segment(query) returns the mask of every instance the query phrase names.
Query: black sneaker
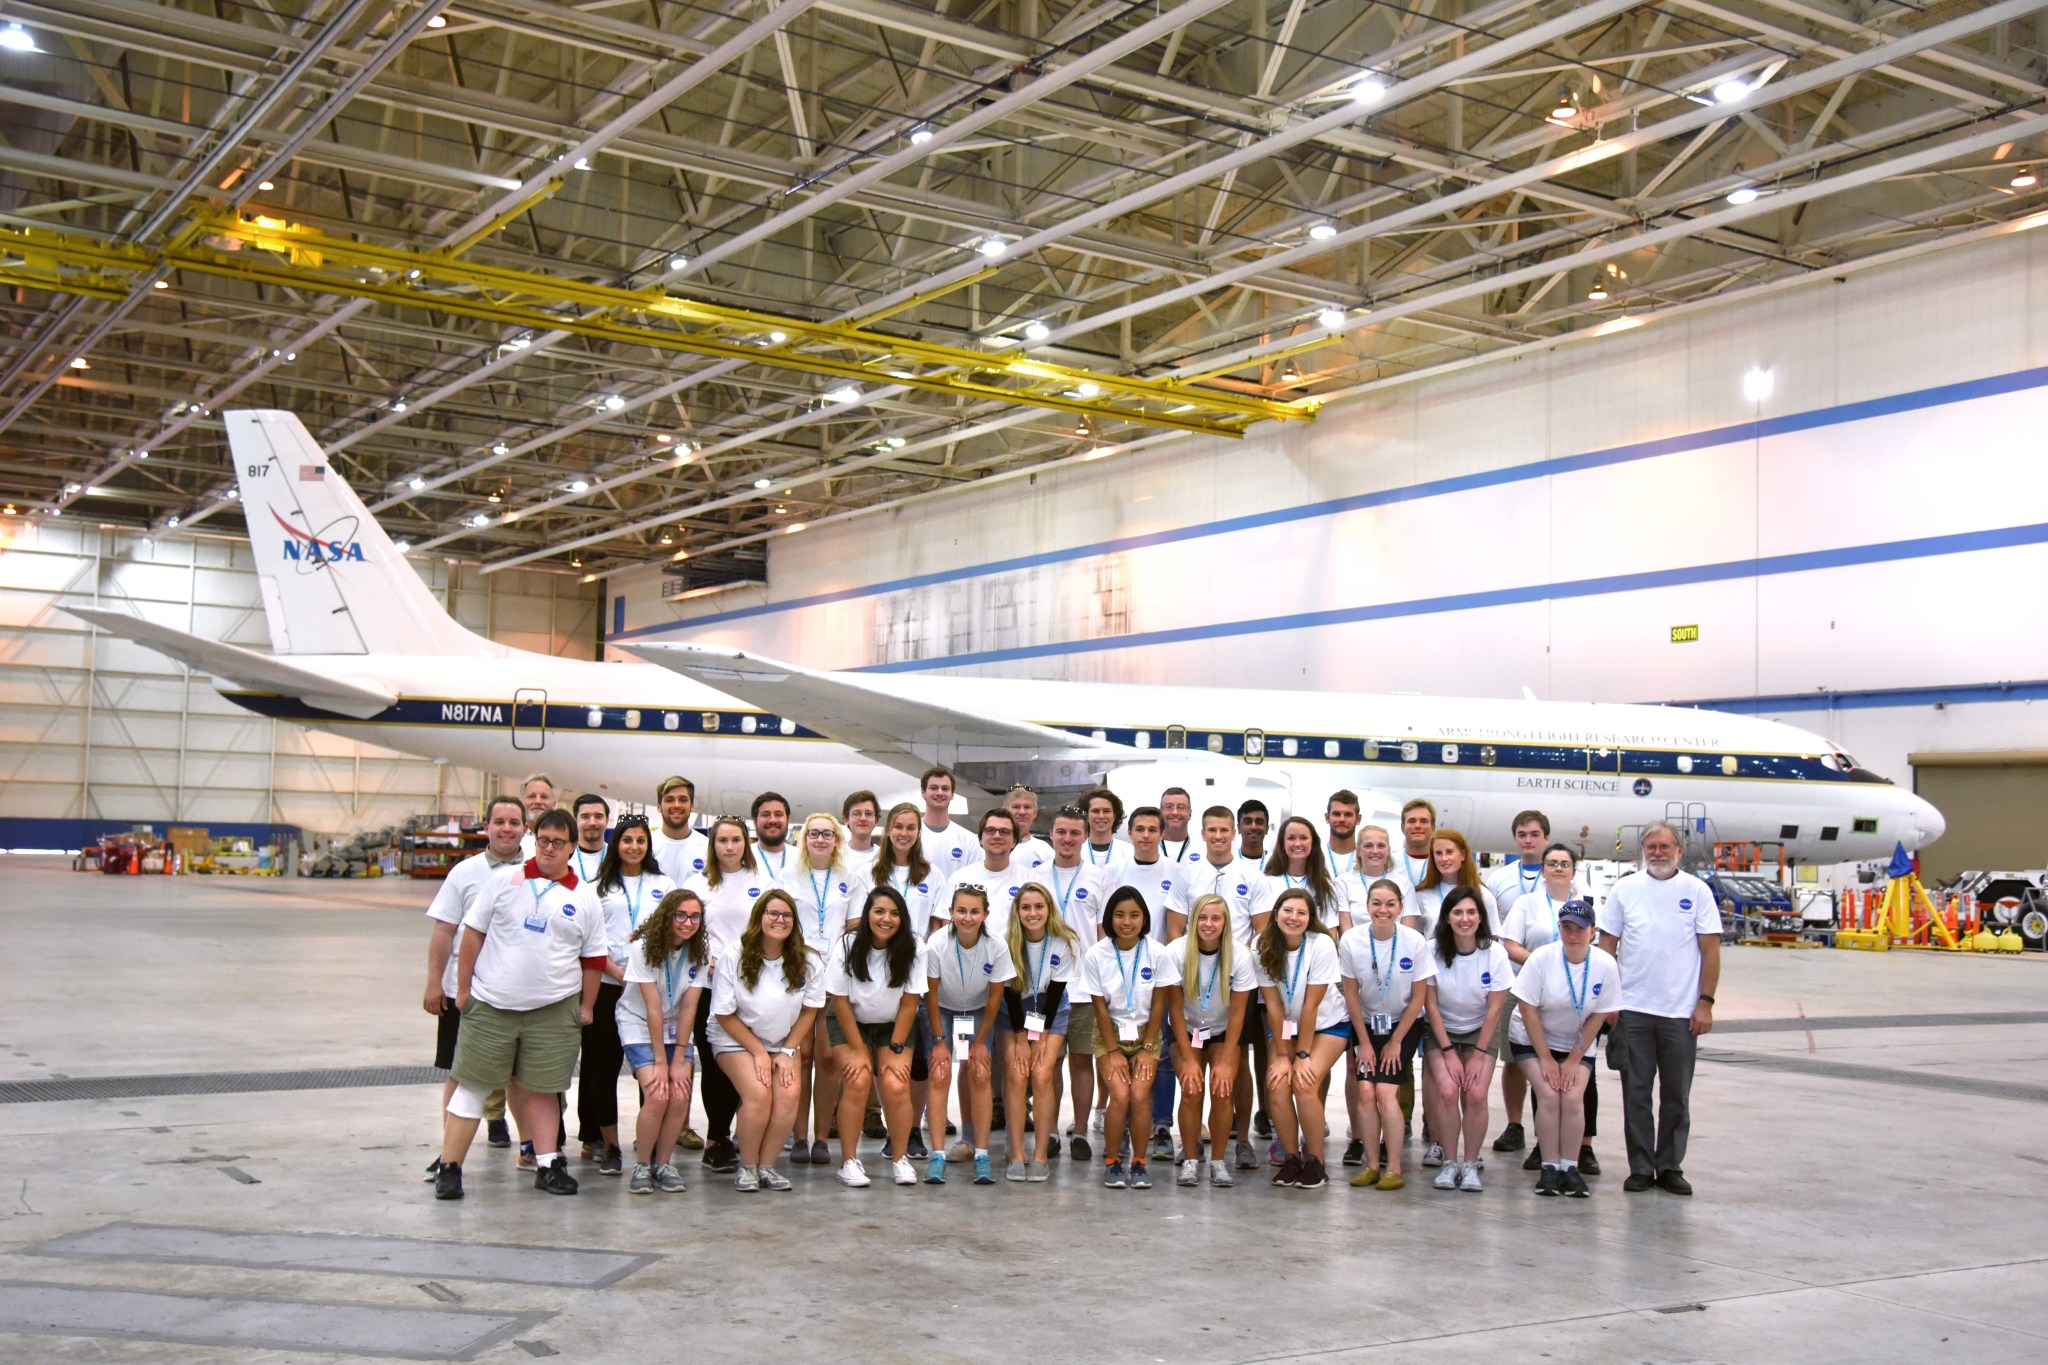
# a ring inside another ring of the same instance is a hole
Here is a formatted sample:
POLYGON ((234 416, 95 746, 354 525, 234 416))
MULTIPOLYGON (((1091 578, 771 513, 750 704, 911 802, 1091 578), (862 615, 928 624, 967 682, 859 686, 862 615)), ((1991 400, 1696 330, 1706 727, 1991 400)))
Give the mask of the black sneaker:
POLYGON ((1661 1172, 1656 1179, 1656 1184, 1668 1193, 1681 1196, 1692 1196, 1693 1188, 1680 1171, 1674 1169, 1661 1172))
POLYGON ((534 1185, 535 1190, 557 1195, 576 1195, 579 1190, 579 1182, 568 1172, 566 1163, 558 1153, 555 1161, 537 1170, 534 1185))
POLYGON ((1061 1138, 1057 1135, 1053 1135, 1049 1143, 1049 1160, 1058 1158, 1061 1151, 1061 1138))
POLYGON ((441 1163, 437 1162, 434 1180, 434 1191, 436 1200, 456 1200, 464 1197, 460 1163, 441 1163))
MULTIPOLYGON (((1001 1106, 995 1106, 991 1124, 992 1128, 1004 1127, 1001 1106)), ((948 1120, 945 1125, 945 1136, 953 1137, 958 1135, 958 1128, 952 1121, 948 1120)))
POLYGON ((487 1126, 487 1145, 494 1148, 508 1148, 512 1145, 508 1121, 501 1118, 489 1120, 487 1126))
POLYGON ((1294 1187, 1300 1184, 1302 1173, 1302 1158, 1288 1154, 1275 1172, 1271 1183, 1277 1187, 1294 1187))
POLYGON ((1348 1167, 1364 1165, 1365 1154, 1363 1141, 1354 1137, 1348 1144, 1341 1158, 1342 1165, 1348 1167))
POLYGON ((1265 1111, 1260 1110, 1255 1113, 1253 1124, 1254 1135, 1260 1139, 1271 1140, 1274 1135, 1273 1127, 1269 1116, 1265 1111))
POLYGON ((1600 1163, 1589 1145, 1582 1145, 1578 1158, 1577 1169, 1585 1175, 1594 1176, 1599 1176, 1601 1172, 1600 1163))
POLYGON ((615 1145, 607 1144, 598 1162, 598 1171, 600 1175, 615 1177, 622 1175, 622 1149, 615 1145))
POLYGON ((1321 1188, 1327 1184, 1327 1176, 1324 1164, 1321 1160, 1312 1156, 1306 1156, 1301 1159, 1300 1166, 1295 1184, 1298 1188, 1305 1189, 1321 1188))
POLYGON ((728 1139, 718 1139, 707 1144, 703 1160, 714 1173, 731 1173, 737 1171, 739 1165, 737 1149, 728 1139))
POLYGON ((1079 1132, 1071 1136, 1069 1148, 1070 1160, 1077 1162, 1084 1162, 1090 1160, 1093 1155, 1092 1148, 1086 1137, 1079 1132))
POLYGON ((1540 1169, 1542 1165, 1542 1155, 1540 1144, 1535 1144, 1530 1150, 1523 1163, 1522 1169, 1526 1171, 1534 1171, 1540 1169))
POLYGON ((1518 1123, 1509 1123, 1498 1138, 1492 1143, 1492 1150, 1503 1153, 1523 1150, 1526 1140, 1523 1126, 1518 1123))
POLYGON ((929 1155, 929 1150, 925 1141, 921 1127, 913 1127, 906 1143, 906 1151, 909 1158, 914 1159, 923 1159, 929 1155))
POLYGON ((1541 1167, 1541 1173, 1534 1191, 1538 1196, 1555 1197, 1561 1193, 1562 1183, 1562 1174, 1559 1169, 1553 1166, 1541 1167))
POLYGON ((1562 1191, 1565 1195, 1576 1198, 1587 1198, 1591 1194, 1578 1168, 1571 1168, 1561 1171, 1561 1181, 1562 1191))
POLYGON ((442 1167, 442 1161, 437 1157, 425 1167, 424 1183, 432 1184, 437 1183, 437 1176, 442 1167))

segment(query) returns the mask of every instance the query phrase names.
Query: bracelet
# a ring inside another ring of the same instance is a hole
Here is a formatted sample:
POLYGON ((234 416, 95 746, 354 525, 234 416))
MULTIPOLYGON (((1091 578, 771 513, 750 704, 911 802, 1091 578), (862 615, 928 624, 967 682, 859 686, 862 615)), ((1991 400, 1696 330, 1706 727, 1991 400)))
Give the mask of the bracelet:
POLYGON ((1710 1005, 1716 1003, 1715 995, 1706 993, 1701 993, 1698 998, 1702 1001, 1710 1005))

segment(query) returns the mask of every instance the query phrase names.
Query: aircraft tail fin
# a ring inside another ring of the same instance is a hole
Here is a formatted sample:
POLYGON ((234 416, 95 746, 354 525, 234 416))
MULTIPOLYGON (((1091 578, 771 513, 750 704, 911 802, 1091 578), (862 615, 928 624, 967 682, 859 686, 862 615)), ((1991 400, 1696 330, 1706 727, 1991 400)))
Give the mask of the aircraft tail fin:
POLYGON ((502 652, 450 618, 298 419, 289 411, 243 411, 224 413, 274 654, 285 655, 430 654, 475 656, 502 652))

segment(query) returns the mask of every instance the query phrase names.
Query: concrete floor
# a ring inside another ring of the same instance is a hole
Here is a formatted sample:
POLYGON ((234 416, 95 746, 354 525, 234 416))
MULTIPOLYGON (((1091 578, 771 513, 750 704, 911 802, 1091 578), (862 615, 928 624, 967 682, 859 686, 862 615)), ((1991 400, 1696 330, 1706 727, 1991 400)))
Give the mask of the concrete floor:
MULTIPOLYGON (((8 1162, 0 1188, 0 1319, 127 1322, 128 1337, 0 1333, 0 1358, 16 1360, 326 1360, 376 1354, 497 1361, 748 1357, 1037 1361, 1468 1360, 1484 1352, 1604 1361, 2038 1361, 2048 1357, 2048 1253, 2035 1200, 2048 1196, 2040 1121, 2048 1088, 2048 961, 1734 949, 1723 977, 1721 1019, 1694 1089, 1693 1200, 1620 1193, 1619 1085, 1608 1091, 1607 1175, 1590 1201, 1536 1200, 1505 1160, 1490 1164, 1485 1194, 1277 1191, 1257 1177, 1233 1190, 1105 1191, 1065 1164, 1050 1185, 842 1190, 827 1169, 792 1168, 796 1194, 741 1196, 691 1163, 687 1195, 637 1198, 590 1170, 577 1199, 538 1196, 506 1152, 476 1150, 462 1204, 437 1204, 419 1178, 435 1142, 437 1091, 429 1085, 0 1104, 8 1162), (517 1269, 515 1254, 403 1246, 380 1274, 357 1242, 290 1256, 266 1241, 240 1266, 121 1254, 122 1224, 454 1242, 479 1247, 586 1248, 653 1258, 608 1282, 517 1269), (111 1256, 56 1255, 55 1240, 87 1234, 113 1239, 111 1256)), ((0 860, 6 971, 0 1001, 0 1080, 423 1065, 431 1060, 432 1024, 420 1011, 424 884, 78 875, 53 858, 0 860)))

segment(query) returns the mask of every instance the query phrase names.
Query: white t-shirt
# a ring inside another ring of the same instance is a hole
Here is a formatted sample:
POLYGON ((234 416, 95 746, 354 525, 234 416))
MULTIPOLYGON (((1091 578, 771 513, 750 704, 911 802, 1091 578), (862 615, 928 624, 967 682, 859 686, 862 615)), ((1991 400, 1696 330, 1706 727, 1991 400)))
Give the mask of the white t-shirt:
POLYGON ((1263 963, 1253 954, 1257 985, 1262 989, 1272 987, 1278 992, 1283 1008, 1283 1018, 1299 1023, 1308 988, 1314 984, 1326 987, 1319 1002, 1313 1032, 1335 1028, 1347 1020, 1347 1012, 1340 985, 1341 972, 1335 940, 1329 934, 1310 932, 1304 936, 1303 946, 1286 954, 1282 979, 1268 976, 1263 963))
POLYGON ((1405 894, 1412 893, 1420 882, 1427 877, 1432 861, 1427 852, 1420 856, 1410 855, 1406 850, 1405 844, 1397 842, 1390 849, 1388 878, 1402 887, 1405 894))
POLYGON ((1672 1018, 1689 1017, 1698 1004, 1700 963, 1698 934, 1719 935, 1723 925, 1712 891, 1696 877, 1682 870, 1661 881, 1640 870, 1617 880, 1597 915, 1597 929, 1617 937, 1621 975, 1621 1009, 1672 1018))
POLYGON ((1140 864, 1135 859, 1123 865, 1117 880, 1109 887, 1129 886, 1144 898, 1150 917, 1149 937, 1155 943, 1163 946, 1169 939, 1167 917, 1179 886, 1178 866, 1163 857, 1149 864, 1140 864))
MULTIPOLYGON (((806 944, 823 945, 836 939, 851 920, 858 920, 867 888, 858 875, 848 868, 835 863, 822 870, 812 868, 806 860, 793 874, 791 881, 782 883, 796 902, 806 944)), ((910 929, 916 933, 924 926, 913 917, 910 929)))
POLYGON ((868 980, 860 981, 848 969, 848 954, 851 949, 851 934, 843 934, 833 942, 825 973, 825 991, 828 996, 847 997, 857 1023, 878 1024, 894 1021, 902 997, 907 994, 921 997, 926 993, 928 972, 922 945, 916 943, 904 985, 890 985, 888 955, 885 949, 876 948, 869 951, 866 965, 868 980))
MULTIPOLYGON (((1114 876, 1122 866, 1133 860, 1133 847, 1121 837, 1112 836, 1109 846, 1105 849, 1096 847, 1091 841, 1084 839, 1080 851, 1080 861, 1087 866, 1101 869, 1114 876)), ((1113 887, 1117 882, 1111 881, 1113 887)))
POLYGON ((1083 955, 1082 973, 1090 998, 1101 1000, 1120 1034, 1125 1025, 1135 1025, 1141 1032, 1152 1015, 1155 990, 1180 984, 1180 960, 1146 937, 1142 937, 1130 952, 1119 951, 1114 938, 1102 938, 1083 955))
POLYGON ((1551 897, 1546 886, 1539 885, 1535 890, 1519 895, 1512 908, 1507 911, 1499 933, 1501 938, 1515 942, 1530 952, 1557 940, 1557 915, 1567 901, 1558 901, 1551 897))
MULTIPOLYGON (((1396 1021, 1407 1008, 1417 986, 1435 976, 1436 962, 1423 937, 1410 927, 1396 923, 1392 937, 1385 941, 1373 939, 1371 922, 1361 921, 1339 938, 1338 949, 1341 975, 1356 982, 1357 997, 1369 1031, 1377 1014, 1396 1021)), ((1391 1024, 1380 1032, 1391 1032, 1391 1024)))
POLYGON ((499 861, 486 850, 461 860, 450 870, 438 889, 425 914, 433 920, 458 926, 442 976, 442 992, 452 1004, 458 989, 458 961, 462 935, 460 927, 468 910, 493 874, 501 869, 517 867, 522 860, 517 858, 499 861))
POLYGON ((693 874, 704 871, 709 864, 711 856, 708 835, 692 829, 683 839, 672 839, 657 826, 651 830, 650 846, 651 854, 656 863, 673 884, 679 887, 693 874))
POLYGON ((1233 940, 1230 967, 1227 980, 1223 979, 1219 953, 1199 954, 1194 978, 1185 975, 1186 937, 1172 941, 1164 951, 1182 967, 1183 1007, 1188 1026, 1220 1039, 1227 1030, 1233 993, 1256 991, 1258 984, 1252 955, 1233 940))
POLYGON ((1234 859, 1219 868, 1204 858, 1182 866, 1176 900, 1171 908, 1177 913, 1192 917, 1192 907, 1203 896, 1213 894, 1221 897, 1227 902, 1232 933, 1243 944, 1249 946, 1254 938, 1249 915, 1253 885, 1259 873, 1234 859))
MULTIPOLYGON (((1462 1033, 1478 1030, 1484 1023, 1491 993, 1509 991, 1514 979, 1512 963, 1499 940, 1465 954, 1454 954, 1448 962, 1438 956, 1433 938, 1424 944, 1436 979, 1438 1014, 1447 1032, 1462 1033)), ((1481 1039, 1481 1045, 1490 1045, 1491 1039, 1481 1039)))
POLYGON ((1206 848, 1202 840, 1192 826, 1188 836, 1180 839, 1162 838, 1158 855, 1166 861, 1176 864, 1198 863, 1205 860, 1206 848))
POLYGON ((1048 840, 1034 836, 1021 841, 1011 854, 1012 863, 1028 869, 1044 864, 1050 864, 1056 855, 1048 840))
MULTIPOLYGON (((1567 962, 1561 941, 1533 950, 1516 977, 1512 991, 1513 999, 1535 1005, 1549 1049, 1561 1052, 1570 1051, 1587 1016, 1617 1010, 1621 988, 1619 968, 1614 957, 1596 946, 1589 946, 1587 960, 1575 967, 1567 962)), ((1526 1046, 1532 1045, 1518 1008, 1510 1022, 1510 1041, 1526 1046)), ((1597 1036, 1585 1055, 1596 1055, 1597 1036)))
POLYGON ((962 868, 949 879, 942 894, 936 898, 933 914, 943 920, 950 914, 954 887, 962 885, 980 886, 986 894, 988 908, 984 934, 1000 937, 1005 934, 1015 897, 1023 885, 1038 879, 1030 867, 1022 866, 1013 855, 1002 871, 989 870, 984 860, 972 863, 962 868))
MULTIPOLYGON (((1419 931, 1426 938, 1433 937, 1443 898, 1448 891, 1454 889, 1452 885, 1440 883, 1434 887, 1410 890, 1404 897, 1403 917, 1420 917, 1419 931)), ((1500 932, 1499 908, 1491 892, 1482 887, 1479 889, 1489 930, 1498 938, 1500 932)))
POLYGON ((580 881, 590 884, 594 887, 606 853, 606 848, 602 845, 595 851, 585 850, 579 845, 571 849, 569 865, 580 881))
POLYGON ((824 962, 815 951, 807 949, 804 982, 795 992, 787 988, 780 959, 763 961, 758 983, 749 988, 742 979, 736 951, 731 962, 714 971, 710 1021, 706 1036, 715 1050, 731 1050, 739 1045, 719 1023, 721 1017, 735 1014, 766 1048, 785 1046, 804 1008, 822 1008, 826 999, 824 962))
POLYGON ((655 910, 663 898, 676 887, 666 876, 658 872, 644 872, 637 877, 621 876, 619 888, 598 894, 607 929, 608 952, 611 959, 623 969, 628 956, 638 956, 637 950, 629 946, 630 936, 655 910))
POLYGON ((772 854, 757 842, 751 846, 756 865, 772 882, 795 895, 802 886, 805 861, 802 853, 793 842, 785 841, 781 847, 772 854))
MULTIPOLYGON (((665 1034, 676 1030, 681 1002, 691 989, 699 989, 707 984, 710 966, 691 963, 685 948, 673 953, 661 966, 649 966, 637 944, 624 965, 624 989, 615 1007, 615 1017, 620 1041, 625 1044, 650 1045, 650 1027, 640 983, 654 983, 664 1002, 665 1034)), ((673 1034, 665 1042, 678 1041, 673 1034)))
POLYGON ((932 868, 937 881, 942 884, 949 880, 955 871, 978 860, 982 855, 978 837, 958 821, 952 821, 942 830, 936 830, 920 821, 920 840, 924 856, 932 868))
POLYGON ((1498 906, 1503 914, 1511 911, 1516 900, 1522 895, 1536 892, 1543 886, 1540 862, 1535 868, 1525 866, 1518 858, 1486 870, 1482 876, 1482 884, 1494 894, 1498 906))
MULTIPOLYGON (((948 907, 944 897, 946 881, 937 869, 930 870, 924 880, 914 883, 910 882, 908 868, 892 864, 887 881, 904 898, 909 914, 912 930, 926 933, 933 918, 945 920, 948 907)), ((872 864, 853 868, 851 878, 854 883, 848 915, 855 915, 875 883, 872 864)))
POLYGON ((553 882, 532 873, 530 864, 500 869, 470 905, 462 923, 486 935, 472 974, 472 997, 501 1010, 528 1011, 551 1005, 581 993, 584 963, 607 957, 607 936, 601 908, 590 888, 567 873, 562 882, 553 882))
POLYGON ((983 929, 972 947, 959 946, 955 928, 949 924, 932 933, 925 945, 926 970, 937 985, 939 1003, 943 1009, 963 1012, 979 1010, 988 1004, 988 986, 1016 980, 1017 972, 1004 939, 983 929))
POLYGON ((693 873, 680 888, 697 892, 704 905, 704 933, 715 965, 737 960, 738 946, 747 926, 754 903, 760 895, 772 887, 771 880, 759 872, 742 867, 723 878, 719 886, 713 887, 706 872, 693 873))
POLYGON ((1349 851, 1341 852, 1332 849, 1325 837, 1322 850, 1323 859, 1333 885, 1341 884, 1352 873, 1356 858, 1356 847, 1349 851))
POLYGON ((1054 864, 1047 864, 1035 870, 1029 880, 1035 880, 1051 892, 1062 919, 1080 940, 1084 948, 1094 943, 1100 936, 1100 917, 1110 892, 1118 884, 1112 874, 1104 868, 1087 864, 1085 860, 1074 867, 1063 869, 1054 864))
POLYGON ((1024 939, 1022 955, 1015 959, 1016 987, 1028 1006, 1034 997, 1041 996, 1053 982, 1062 982, 1068 985, 1067 999, 1072 1000, 1075 1009, 1086 1003, 1086 996, 1077 992, 1081 950, 1067 940, 1049 934, 1036 943, 1024 939))
POLYGON ((1337 931, 1339 911, 1349 911, 1350 907, 1341 888, 1333 888, 1333 894, 1327 902, 1315 902, 1313 890, 1303 878, 1261 873, 1253 884, 1248 914, 1254 919, 1271 913, 1280 895, 1291 888, 1308 891, 1316 908, 1316 919, 1333 934, 1337 931))

